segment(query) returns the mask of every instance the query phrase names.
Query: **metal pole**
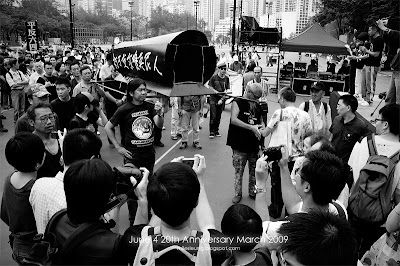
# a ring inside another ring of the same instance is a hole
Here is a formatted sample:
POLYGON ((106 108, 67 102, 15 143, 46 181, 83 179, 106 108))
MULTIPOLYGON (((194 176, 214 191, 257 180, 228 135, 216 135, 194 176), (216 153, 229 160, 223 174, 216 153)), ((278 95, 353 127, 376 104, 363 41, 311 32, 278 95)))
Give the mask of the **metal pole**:
POLYGON ((235 19, 236 21, 236 0, 234 0, 233 13, 233 17, 232 34, 232 44, 231 51, 234 52, 235 48, 235 44, 236 26, 235 19))
POLYGON ((197 25, 198 13, 198 9, 200 1, 199 0, 195 0, 197 1, 194 1, 195 9, 195 17, 196 21, 195 28, 197 31, 197 25))
POLYGON ((74 40, 73 23, 73 17, 72 4, 72 0, 69 0, 70 16, 70 27, 71 43, 71 47, 73 50, 74 46, 74 40))
POLYGON ((133 38, 133 25, 132 21, 133 13, 132 15, 133 7, 133 2, 129 2, 131 10, 130 17, 130 39, 132 42, 133 38))

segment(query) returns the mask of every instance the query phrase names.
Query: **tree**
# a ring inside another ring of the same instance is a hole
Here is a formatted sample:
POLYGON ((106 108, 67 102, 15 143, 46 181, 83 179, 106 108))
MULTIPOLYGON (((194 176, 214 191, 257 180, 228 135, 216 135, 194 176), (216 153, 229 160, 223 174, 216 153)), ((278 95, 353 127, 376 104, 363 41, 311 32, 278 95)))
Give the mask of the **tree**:
POLYGON ((360 31, 366 31, 371 23, 382 17, 395 16, 399 17, 400 1, 378 0, 321 0, 319 9, 321 10, 314 18, 315 21, 320 23, 323 26, 331 22, 336 21, 337 25, 337 34, 343 34, 350 26, 360 31))

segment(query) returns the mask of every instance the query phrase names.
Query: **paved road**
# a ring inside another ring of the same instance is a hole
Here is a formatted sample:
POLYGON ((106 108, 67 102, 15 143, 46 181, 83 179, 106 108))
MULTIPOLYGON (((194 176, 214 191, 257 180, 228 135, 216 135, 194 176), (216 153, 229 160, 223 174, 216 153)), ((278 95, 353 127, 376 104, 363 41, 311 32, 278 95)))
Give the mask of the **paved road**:
MULTIPOLYGON (((184 150, 179 150, 180 140, 174 142, 170 137, 170 113, 166 114, 165 122, 166 130, 164 131, 162 140, 166 146, 162 148, 156 147, 156 161, 155 170, 165 163, 178 156, 193 157, 194 154, 199 153, 206 157, 207 169, 206 189, 215 217, 217 227, 219 228, 222 217, 225 211, 231 204, 231 200, 233 196, 233 175, 234 173, 231 161, 232 153, 230 147, 226 146, 226 139, 229 122, 230 112, 230 105, 228 105, 222 115, 222 120, 220 130, 222 137, 211 140, 208 138, 209 128, 209 118, 205 119, 201 124, 203 128, 200 133, 200 141, 203 147, 200 151, 190 146, 184 150)), ((11 130, 7 133, 0 133, 0 176, 4 179, 12 170, 11 166, 6 162, 4 151, 6 143, 13 134, 12 111, 4 111, 7 120, 3 120, 7 129, 11 130)), ((16 265, 11 258, 11 250, 8 243, 8 227, 2 222, 0 222, 0 265, 16 265)), ((113 166, 121 165, 122 159, 115 149, 111 148, 108 144, 104 130, 100 128, 103 145, 101 152, 103 159, 113 166)), ((247 194, 248 173, 246 169, 245 173, 243 189, 243 198, 241 203, 247 204, 251 207, 254 207, 254 201, 249 198, 247 194)), ((377 93, 387 90, 389 77, 385 75, 379 74, 377 81, 377 93)), ((128 217, 127 208, 124 206, 121 211, 120 222, 120 232, 123 233, 128 226, 128 217)), ((278 108, 276 93, 269 96, 270 117, 274 110, 278 108)), ((369 119, 369 115, 376 106, 377 100, 372 107, 360 107, 359 112, 369 119)), ((303 97, 298 97, 296 102, 298 105, 307 98, 303 97)), ((2 195, 3 189, 3 181, 0 181, 0 195, 2 195)), ((197 226, 194 216, 192 216, 192 225, 197 226)), ((189 138, 189 144, 191 144, 191 135, 189 138)))

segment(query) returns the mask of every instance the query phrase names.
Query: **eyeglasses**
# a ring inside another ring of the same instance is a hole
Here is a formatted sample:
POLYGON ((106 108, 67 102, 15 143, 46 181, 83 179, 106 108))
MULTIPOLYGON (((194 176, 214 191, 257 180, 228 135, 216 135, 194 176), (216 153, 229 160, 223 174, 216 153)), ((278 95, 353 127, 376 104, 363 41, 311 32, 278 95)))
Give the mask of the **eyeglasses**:
POLYGON ((278 251, 280 264, 282 266, 290 266, 291 264, 287 261, 286 260, 283 256, 283 252, 282 251, 278 251))
POLYGON ((370 122, 377 123, 378 121, 382 121, 380 122, 386 121, 386 120, 375 118, 377 119, 375 119, 370 122))
POLYGON ((228 68, 224 67, 219 67, 220 70, 226 70, 228 68))
POLYGON ((300 172, 300 168, 299 168, 295 170, 295 175, 301 178, 302 180, 307 181, 301 174, 300 172))
POLYGON ((51 122, 54 122, 55 121, 55 117, 52 113, 51 115, 47 115, 39 117, 38 119, 42 124, 45 123, 50 119, 51 122))

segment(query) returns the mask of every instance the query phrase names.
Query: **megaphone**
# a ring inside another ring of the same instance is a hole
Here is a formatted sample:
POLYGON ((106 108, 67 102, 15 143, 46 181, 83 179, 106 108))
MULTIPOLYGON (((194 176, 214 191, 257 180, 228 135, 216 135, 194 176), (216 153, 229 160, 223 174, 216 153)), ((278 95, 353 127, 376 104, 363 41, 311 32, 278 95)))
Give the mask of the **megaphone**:
POLYGON ((113 52, 113 62, 116 70, 124 76, 138 77, 146 81, 147 88, 160 94, 167 96, 177 96, 198 95, 213 94, 218 93, 214 90, 204 86, 214 73, 216 66, 216 56, 214 47, 209 45, 206 36, 202 32, 194 30, 189 30, 137 41, 123 42, 116 45, 113 52))

